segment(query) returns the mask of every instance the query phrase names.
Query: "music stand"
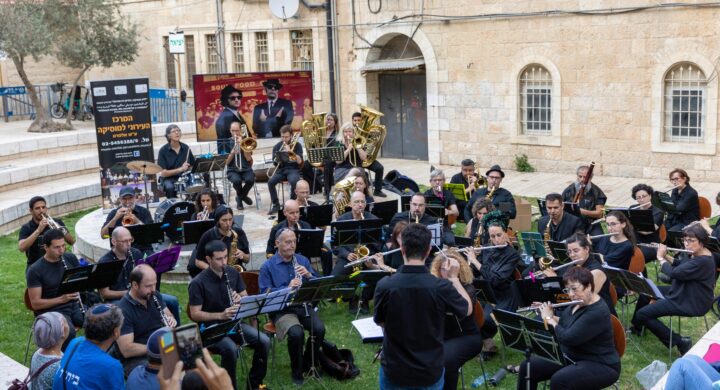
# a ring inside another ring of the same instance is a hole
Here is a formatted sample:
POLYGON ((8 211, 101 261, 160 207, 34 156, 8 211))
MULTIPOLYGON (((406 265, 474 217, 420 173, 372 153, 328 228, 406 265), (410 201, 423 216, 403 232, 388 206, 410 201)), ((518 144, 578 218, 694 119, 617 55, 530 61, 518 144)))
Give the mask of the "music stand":
POLYGON ((547 255, 544 245, 543 235, 537 232, 519 232, 518 235, 520 239, 519 242, 525 253, 534 257, 546 257, 547 255))
POLYGON ((215 226, 215 220, 205 220, 203 221, 183 221, 183 244, 197 244, 203 234, 207 231, 211 229, 215 226))
POLYGON ((630 271, 607 265, 603 265, 603 268, 609 280, 616 286, 622 287, 628 291, 633 291, 647 296, 653 299, 663 299, 664 297, 652 280, 631 272, 630 271))
POLYGON ((523 306, 527 306, 534 302, 548 302, 555 303, 569 301, 568 296, 562 291, 563 287, 562 278, 558 277, 546 277, 533 280, 531 279, 523 279, 514 281, 518 287, 523 306))
POLYGON ((125 262, 124 260, 119 260, 101 263, 97 263, 68 269, 64 270, 61 283, 58 290, 58 294, 60 295, 83 291, 108 287, 116 281, 120 273, 125 262))
POLYGON ((426 226, 431 233, 431 246, 435 246, 439 250, 441 249, 443 244, 443 239, 444 229, 442 223, 437 223, 426 226))
POLYGON ((425 195, 426 203, 426 214, 427 214, 438 219, 445 219, 445 207, 443 201, 439 198, 433 195, 425 195))
POLYGON ((142 264, 146 264, 153 268, 158 275, 174 269, 179 258, 182 247, 177 245, 151 255, 143 259, 138 259, 136 263, 137 265, 142 264))
POLYGON ((579 203, 571 202, 563 202, 563 207, 564 211, 579 217, 581 216, 579 203))
POLYGON ((398 211, 398 200, 396 199, 380 202, 376 202, 370 205, 370 212, 374 215, 381 219, 385 225, 389 224, 393 217, 398 211))
POLYGON ((652 208, 648 209, 632 208, 616 208, 608 210, 611 212, 614 211, 622 212, 629 219, 635 230, 645 232, 653 232, 656 230, 654 221, 653 212, 652 208))
POLYGON ((410 208, 410 202, 413 195, 414 194, 409 194, 411 195, 401 195, 400 199, 401 207, 401 212, 404 211, 408 211, 410 208))
POLYGON ((323 247, 324 231, 323 229, 300 229, 296 231, 297 237, 297 247, 296 252, 300 253, 308 259, 321 256, 321 248, 323 247))
POLYGON ((672 199, 670 195, 665 192, 654 191, 651 198, 651 204, 654 206, 659 208, 664 211, 668 213, 672 213, 676 211, 676 206, 672 199))
POLYGON ((545 200, 543 199, 538 198, 537 200, 540 213, 541 217, 549 215, 547 213, 547 212, 545 204, 546 204, 545 200))
MULTIPOLYGON (((350 275, 348 279, 357 283, 360 288, 358 294, 360 298, 357 307, 354 320, 358 319, 363 302, 363 290, 366 288, 370 288, 374 289, 379 280, 392 274, 390 272, 381 270, 368 270, 362 271, 350 275)), ((351 326, 350 331, 353 330, 351 326)))
POLYGON ((212 183, 214 192, 218 193, 216 182, 216 172, 224 170, 227 157, 227 154, 220 154, 214 155, 210 154, 202 157, 198 156, 195 160, 192 170, 193 173, 204 174, 208 174, 212 171, 212 183))
POLYGON ((460 248, 465 247, 469 247, 473 246, 474 242, 474 239, 472 238, 461 236, 455 236, 455 240, 456 246, 460 248))
POLYGON ((381 242, 382 226, 382 220, 378 219, 368 219, 364 220, 337 221, 330 223, 334 246, 353 246, 363 244, 377 244, 381 242))
POLYGON ((667 230, 666 245, 670 247, 679 248, 684 248, 683 237, 683 231, 667 230))
POLYGON ((327 161, 340 161, 344 160, 344 147, 340 146, 332 146, 328 147, 308 149, 308 161, 312 164, 321 164, 327 161))
POLYGON ((332 220, 333 206, 332 204, 326 204, 322 205, 307 206, 301 209, 301 219, 303 219, 303 215, 302 211, 304 210, 304 220, 314 227, 331 225, 330 224, 332 220))
POLYGON ((210 346, 220 341, 225 337, 235 333, 235 329, 241 320, 232 319, 221 323, 214 324, 206 328, 202 324, 200 328, 200 336, 204 347, 210 346))
POLYGON ((490 282, 485 280, 475 278, 472 283, 476 290, 476 297, 482 302, 493 304, 493 305, 497 304, 497 299, 494 293, 494 291, 490 282))
POLYGON ((445 183, 442 188, 451 192, 455 197, 458 200, 467 202, 469 200, 467 192, 465 192, 465 188, 464 184, 460 183, 445 183))
POLYGON ((561 264, 564 264, 572 260, 568 256, 567 250, 567 246, 565 242, 551 241, 547 241, 547 244, 556 260, 561 264))
MULTIPOLYGON (((158 223, 144 224, 140 224, 125 226, 131 234, 134 240, 134 245, 150 245, 163 242, 165 238, 164 231, 170 227, 169 223, 156 222, 158 223)), ((110 226, 109 231, 110 237, 112 237, 112 233, 115 227, 110 226)))
POLYGON ((525 316, 500 309, 495 309, 491 315, 497 324, 501 335, 501 340, 505 346, 525 353, 526 378, 527 384, 526 388, 530 388, 530 358, 533 353, 540 358, 562 366, 566 365, 569 360, 563 354, 555 335, 554 329, 549 329, 546 323, 525 316))

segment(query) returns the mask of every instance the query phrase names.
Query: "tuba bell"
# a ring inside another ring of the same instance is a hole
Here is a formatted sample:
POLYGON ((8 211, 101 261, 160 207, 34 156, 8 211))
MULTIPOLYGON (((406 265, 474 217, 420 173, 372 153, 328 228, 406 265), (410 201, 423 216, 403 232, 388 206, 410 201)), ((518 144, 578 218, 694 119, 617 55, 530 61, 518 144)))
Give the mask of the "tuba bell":
POLYGON ((356 176, 349 176, 335 184, 332 196, 335 211, 338 216, 344 213, 345 207, 349 204, 353 188, 354 188, 356 176))
MULTIPOLYGON (((301 131, 306 151, 307 150, 321 148, 325 147, 326 129, 326 119, 327 113, 323 112, 323 113, 312 114, 312 120, 306 120, 301 123, 301 131)), ((322 162, 315 163, 311 163, 313 167, 319 168, 323 166, 322 162)))
POLYGON ((384 114, 368 107, 361 105, 360 108, 362 117, 360 125, 355 128, 355 135, 352 141, 353 148, 362 149, 367 153, 367 160, 352 165, 368 168, 377 158, 387 133, 386 126, 376 123, 384 114))

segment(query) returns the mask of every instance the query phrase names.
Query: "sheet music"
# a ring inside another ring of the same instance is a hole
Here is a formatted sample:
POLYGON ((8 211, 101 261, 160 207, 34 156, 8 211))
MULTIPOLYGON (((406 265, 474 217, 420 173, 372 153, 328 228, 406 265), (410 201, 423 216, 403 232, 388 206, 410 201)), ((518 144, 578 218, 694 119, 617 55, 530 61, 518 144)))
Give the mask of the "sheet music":
POLYGON ((441 223, 435 223, 437 224, 432 224, 427 226, 427 229, 431 232, 432 238, 432 242, 435 246, 442 247, 443 243, 442 241, 443 235, 443 227, 441 223))
MULTIPOLYGON (((650 278, 646 278, 641 274, 633 274, 644 281, 648 286, 650 286, 653 292, 654 296, 660 299, 664 299, 664 296, 658 288, 656 284, 650 278)), ((604 264, 603 268, 609 269, 617 271, 622 271, 629 272, 629 271, 619 268, 604 264)))
POLYGON ((353 327, 357 330, 360 335, 362 340, 370 339, 373 340, 382 340, 384 337, 383 328, 375 323, 373 317, 366 318, 352 321, 353 327))

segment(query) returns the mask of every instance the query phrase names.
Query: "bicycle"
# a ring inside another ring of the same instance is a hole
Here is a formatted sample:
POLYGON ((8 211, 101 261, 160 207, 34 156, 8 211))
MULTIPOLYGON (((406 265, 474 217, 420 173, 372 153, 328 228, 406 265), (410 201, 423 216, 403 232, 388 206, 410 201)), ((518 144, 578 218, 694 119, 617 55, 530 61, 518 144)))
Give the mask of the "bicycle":
MULTIPOLYGON (((50 111, 51 116, 56 119, 61 119, 66 117, 69 111, 70 103, 70 91, 66 92, 65 83, 58 83, 51 85, 51 90, 56 93, 60 94, 57 102, 52 104, 50 111)), ((82 90, 87 88, 81 86, 77 86, 74 99, 73 100, 74 107, 72 119, 89 120, 93 120, 93 108, 89 101, 90 99, 90 95, 89 91, 86 92, 83 100, 82 95, 82 90)))

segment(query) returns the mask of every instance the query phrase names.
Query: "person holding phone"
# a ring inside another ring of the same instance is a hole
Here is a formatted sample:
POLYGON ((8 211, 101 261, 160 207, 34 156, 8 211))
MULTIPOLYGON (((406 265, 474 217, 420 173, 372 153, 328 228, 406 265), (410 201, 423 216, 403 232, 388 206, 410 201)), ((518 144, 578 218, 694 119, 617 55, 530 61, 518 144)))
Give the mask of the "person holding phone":
MULTIPOLYGON (((206 245, 204 252, 209 266, 194 278, 189 285, 189 314, 192 319, 206 327, 233 319, 240 306, 241 297, 248 295, 243 281, 239 273, 232 267, 227 266, 228 258, 228 251, 226 246, 221 240, 212 240, 206 245)), ((261 388, 267 369, 267 361, 270 345, 270 340, 266 334, 257 331, 253 326, 240 322, 237 332, 225 337, 215 344, 207 346, 210 351, 221 356, 221 366, 226 369, 232 380, 233 388, 237 389, 236 377, 237 345, 242 345, 244 341, 254 350, 252 366, 247 379, 249 389, 256 389, 261 388)))
MULTIPOLYGON (((287 334, 288 340, 288 350, 290 357, 293 383, 300 385, 304 382, 303 372, 309 368, 311 353, 314 358, 314 366, 318 365, 319 349, 325 334, 325 326, 312 306, 305 304, 293 304, 278 312, 271 313, 270 317, 275 325, 278 338, 283 339, 287 334), (307 341, 303 355, 304 330, 310 330, 311 337, 307 341)), ((303 282, 311 279, 317 276, 308 259, 302 255, 294 253, 297 246, 295 232, 288 228, 282 228, 275 233, 275 244, 278 251, 264 263, 260 270, 259 283, 260 291, 265 292, 278 290, 286 288, 299 288, 303 282)))

